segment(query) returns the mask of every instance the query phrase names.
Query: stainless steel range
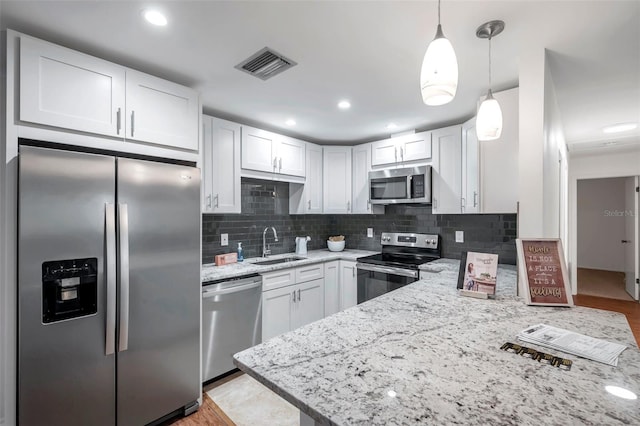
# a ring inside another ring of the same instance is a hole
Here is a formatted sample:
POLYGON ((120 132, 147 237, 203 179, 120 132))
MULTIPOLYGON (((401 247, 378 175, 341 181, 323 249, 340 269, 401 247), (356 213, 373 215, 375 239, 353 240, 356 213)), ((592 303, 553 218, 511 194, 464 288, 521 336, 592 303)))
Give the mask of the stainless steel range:
POLYGON ((441 258, 441 241, 438 234, 394 233, 382 233, 381 238, 382 250, 380 254, 358 258, 356 267, 358 272, 357 283, 357 302, 361 303, 419 280, 419 265, 441 258))

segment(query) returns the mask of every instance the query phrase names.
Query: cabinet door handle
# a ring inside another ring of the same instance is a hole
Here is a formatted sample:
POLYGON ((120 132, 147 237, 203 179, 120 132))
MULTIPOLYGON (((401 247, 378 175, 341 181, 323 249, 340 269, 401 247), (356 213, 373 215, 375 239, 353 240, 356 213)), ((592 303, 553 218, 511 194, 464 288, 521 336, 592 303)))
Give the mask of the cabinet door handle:
POLYGON ((462 197, 461 200, 461 209, 462 213, 464 213, 466 205, 466 202, 464 197, 462 197))
POLYGON ((117 132, 118 136, 120 134, 121 126, 121 108, 118 108, 117 111, 117 132))
POLYGON ((350 201, 347 201, 347 212, 350 212, 351 208, 350 207, 350 201))
POLYGON ((131 114, 131 137, 135 136, 134 135, 134 131, 135 115, 135 111, 132 111, 131 114))
POLYGON ((273 162, 273 164, 274 172, 277 168, 277 162, 278 158, 276 157, 274 157, 273 162))
POLYGON ((215 208, 219 208, 219 194, 216 194, 215 199, 216 200, 215 204, 215 208))
POLYGON ((403 149, 404 148, 400 147, 400 151, 401 161, 403 161, 403 149))
POLYGON ((356 268, 354 265, 352 268, 352 276, 355 277, 356 275, 356 268))
POLYGON ((282 157, 279 157, 279 161, 278 159, 279 165, 279 171, 281 171, 282 167, 282 157))
POLYGON ((296 292, 294 289, 293 294, 293 301, 295 304, 296 300, 296 292))
POLYGON ((300 289, 296 290, 298 291, 298 301, 301 301, 301 291, 300 289))
POLYGON ((210 193, 207 197, 207 207, 211 208, 212 206, 212 196, 210 193))
POLYGON ((433 201, 433 208, 436 209, 437 209, 437 200, 434 196, 433 201))
POLYGON ((308 210, 311 210, 311 200, 308 200, 308 210))
POLYGON ((477 191, 474 191, 473 196, 473 207, 477 207, 477 191))
POLYGON ((371 208, 371 201, 369 198, 367 201, 367 210, 370 210, 371 208))
POLYGON ((397 147, 394 147, 394 154, 395 160, 397 163, 397 147))

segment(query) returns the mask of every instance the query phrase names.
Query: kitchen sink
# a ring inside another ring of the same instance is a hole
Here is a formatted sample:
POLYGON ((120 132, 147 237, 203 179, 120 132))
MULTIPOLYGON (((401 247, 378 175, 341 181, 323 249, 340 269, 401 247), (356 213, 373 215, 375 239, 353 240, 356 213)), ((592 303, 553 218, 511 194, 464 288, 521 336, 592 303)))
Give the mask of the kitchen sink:
POLYGON ((285 257, 276 259, 272 259, 254 262, 252 263, 255 265, 271 265, 283 263, 292 262, 305 259, 304 257, 290 256, 289 257, 285 257))

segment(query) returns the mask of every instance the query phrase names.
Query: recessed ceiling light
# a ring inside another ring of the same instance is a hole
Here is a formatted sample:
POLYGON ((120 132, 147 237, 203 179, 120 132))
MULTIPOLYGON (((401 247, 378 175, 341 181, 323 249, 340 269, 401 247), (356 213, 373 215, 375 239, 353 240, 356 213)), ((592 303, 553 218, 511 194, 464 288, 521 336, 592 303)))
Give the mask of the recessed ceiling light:
POLYGON ((617 124, 605 127, 601 130, 605 133, 618 133, 633 130, 637 128, 637 123, 619 123, 621 124, 617 124))
POLYGON ((338 103, 338 108, 343 109, 348 109, 351 107, 351 103, 347 100, 343 100, 338 103))
POLYGON ((390 123, 386 125, 386 129, 391 130, 398 128, 396 127, 398 126, 394 123, 390 123))
POLYGON ((296 121, 292 119, 287 119, 289 120, 286 120, 285 124, 288 126, 294 126, 296 125, 296 121))
POLYGON ((168 21, 166 17, 160 11, 151 9, 143 10, 143 15, 146 20, 150 23, 157 26, 166 26, 168 21))
POLYGON ((605 390, 611 394, 618 397, 625 399, 631 400, 635 400, 637 399, 637 395, 633 392, 624 388, 616 386, 605 386, 605 390))

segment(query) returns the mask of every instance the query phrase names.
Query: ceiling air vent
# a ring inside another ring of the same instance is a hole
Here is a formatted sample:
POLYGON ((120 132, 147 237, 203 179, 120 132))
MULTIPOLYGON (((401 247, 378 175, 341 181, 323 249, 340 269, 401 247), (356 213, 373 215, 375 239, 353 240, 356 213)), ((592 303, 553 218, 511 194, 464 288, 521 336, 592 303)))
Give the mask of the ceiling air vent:
POLYGON ((235 66, 235 68, 261 79, 266 80, 298 64, 269 48, 265 47, 239 64, 235 66))

